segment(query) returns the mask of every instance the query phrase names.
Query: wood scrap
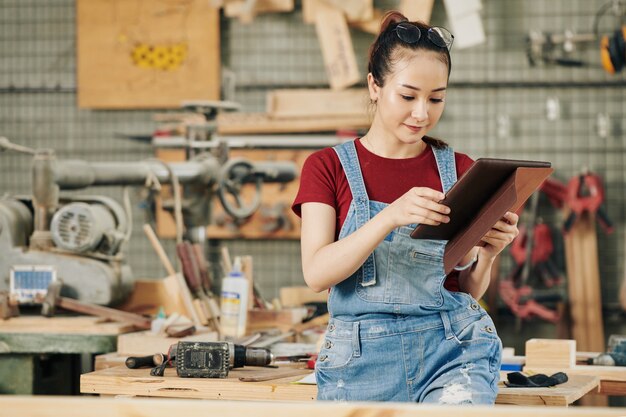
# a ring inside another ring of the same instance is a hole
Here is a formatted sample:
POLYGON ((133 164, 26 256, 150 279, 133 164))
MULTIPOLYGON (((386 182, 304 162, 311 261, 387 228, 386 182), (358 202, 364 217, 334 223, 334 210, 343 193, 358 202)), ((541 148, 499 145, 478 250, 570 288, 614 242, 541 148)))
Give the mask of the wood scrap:
POLYGON ((336 8, 320 3, 320 7, 317 11, 315 23, 317 35, 320 45, 327 75, 331 89, 340 90, 355 84, 360 81, 361 78, 357 64, 351 37, 344 14, 336 8))
POLYGON ((429 23, 432 13, 434 2, 434 0, 400 0, 398 10, 411 21, 421 21, 425 23, 429 23))
POLYGON ((266 110, 269 117, 276 119, 286 119, 332 117, 367 117, 367 111, 370 98, 368 90, 364 88, 355 88, 338 91, 329 89, 284 89, 269 91, 266 97, 266 110))
POLYGON ((297 376, 304 376, 309 374, 313 371, 306 369, 295 369, 291 368, 285 369, 266 369, 258 370, 251 367, 247 367, 240 371, 241 376, 239 376, 238 380, 244 382, 256 382, 272 380, 288 377, 297 376))
POLYGON ((177 282, 179 292, 189 316, 196 325, 202 327, 202 323, 196 312, 189 289, 186 284, 182 274, 176 273, 164 249, 154 231, 149 224, 145 224, 143 229, 157 255, 166 269, 170 276, 174 276, 177 282))
POLYGON ((266 113, 225 113, 217 115, 218 130, 218 134, 225 135, 253 134, 262 133, 290 133, 323 132, 335 131, 345 129, 367 129, 371 122, 369 115, 354 116, 346 117, 322 117, 314 119, 308 118, 298 118, 277 120, 271 117, 266 113))

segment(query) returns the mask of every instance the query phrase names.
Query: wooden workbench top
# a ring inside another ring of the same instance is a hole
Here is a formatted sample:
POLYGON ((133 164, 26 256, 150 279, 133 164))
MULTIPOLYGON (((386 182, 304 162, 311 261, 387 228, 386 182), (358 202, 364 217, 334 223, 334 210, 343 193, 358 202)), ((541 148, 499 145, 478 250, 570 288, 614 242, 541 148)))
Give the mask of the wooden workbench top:
MULTIPOLYGON (((239 400, 275 400, 306 401, 315 400, 317 393, 316 385, 294 384, 311 370, 302 370, 302 375, 259 382, 240 382, 239 378, 261 372, 268 372, 267 368, 248 367, 231 371, 226 379, 178 378, 174 369, 168 368, 164 377, 151 377, 148 369, 131 370, 122 366, 105 369, 81 375, 81 393, 94 394, 212 399, 239 400)), ((572 376, 567 383, 551 388, 515 388, 501 387, 496 404, 567 406, 594 389, 598 384, 598 378, 590 376, 572 376)))
POLYGON ((257 374, 271 372, 272 368, 247 367, 230 371, 227 378, 221 379, 197 378, 181 378, 176 375, 175 369, 171 368, 166 369, 164 378, 151 376, 149 369, 142 369, 132 370, 122 366, 101 370, 81 375, 80 392, 88 394, 99 394, 187 398, 242 400, 279 400, 310 401, 316 398, 317 389, 315 385, 297 384, 293 383, 313 371, 304 369, 300 371, 300 375, 258 382, 240 382, 239 378, 257 374))
POLYGON ((202 401, 178 399, 93 398, 84 396, 63 397, 28 396, 5 396, 2 400, 2 411, 9 416, 56 417, 61 411, 64 417, 137 417, 169 417, 174 416, 197 417, 215 416, 246 417, 318 417, 322 416, 343 417, 368 417, 377 416, 400 417, 418 416, 423 417, 444 417, 453 416, 474 417, 557 417, 561 416, 574 417, 621 417, 625 416, 623 408, 589 407, 560 408, 556 407, 479 406, 465 407, 442 405, 373 402, 363 403, 321 401, 313 403, 295 402, 202 401))
POLYGON ((40 316, 21 316, 5 320, 0 320, 0 353, 4 354, 49 353, 71 354, 78 353, 102 353, 116 351, 118 335, 135 329, 132 325, 114 322, 104 322, 100 318, 88 316, 68 317, 56 317, 48 318, 40 316))
POLYGON ((87 316, 57 317, 31 316, 20 316, 11 318, 7 320, 0 320, 0 333, 35 333, 58 334, 76 334, 99 335, 123 334, 135 330, 132 325, 123 323, 106 321, 99 317, 87 316))

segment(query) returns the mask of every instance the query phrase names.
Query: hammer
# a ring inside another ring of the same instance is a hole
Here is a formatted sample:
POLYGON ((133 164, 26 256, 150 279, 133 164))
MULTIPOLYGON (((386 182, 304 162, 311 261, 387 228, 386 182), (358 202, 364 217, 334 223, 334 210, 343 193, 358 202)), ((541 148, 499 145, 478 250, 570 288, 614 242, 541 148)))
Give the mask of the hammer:
POLYGON ((60 296, 62 285, 61 280, 56 280, 49 284, 47 293, 42 305, 42 315, 49 317, 53 316, 57 307, 67 310, 100 317, 115 321, 130 323, 136 327, 142 329, 151 329, 151 319, 140 315, 119 310, 94 304, 82 302, 74 299, 60 296))

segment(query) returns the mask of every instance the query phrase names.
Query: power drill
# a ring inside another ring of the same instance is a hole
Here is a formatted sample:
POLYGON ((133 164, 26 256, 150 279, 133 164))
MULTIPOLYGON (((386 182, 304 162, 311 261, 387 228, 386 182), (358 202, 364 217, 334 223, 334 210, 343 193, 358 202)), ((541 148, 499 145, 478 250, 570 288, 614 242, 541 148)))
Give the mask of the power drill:
POLYGON ((247 347, 229 342, 187 342, 181 341, 170 347, 168 358, 163 364, 152 369, 151 376, 163 376, 164 370, 168 363, 175 363, 176 370, 179 377, 227 378, 230 369, 246 366, 267 366, 272 362, 273 357, 270 351, 264 348, 247 347))
POLYGON ((617 343, 609 352, 603 353, 594 358, 587 359, 588 364, 604 366, 626 366, 626 339, 617 343))

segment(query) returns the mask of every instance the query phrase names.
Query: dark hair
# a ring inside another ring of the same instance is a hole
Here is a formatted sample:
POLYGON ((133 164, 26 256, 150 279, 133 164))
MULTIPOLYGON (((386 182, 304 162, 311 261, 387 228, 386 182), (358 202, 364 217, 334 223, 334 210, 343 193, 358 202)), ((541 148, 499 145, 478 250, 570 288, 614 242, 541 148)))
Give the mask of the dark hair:
MULTIPOLYGON (((436 52, 438 57, 448 67, 448 78, 451 70, 451 61, 448 49, 445 47, 440 47, 428 40, 425 36, 421 36, 419 41, 411 44, 403 41, 397 36, 395 29, 399 23, 406 22, 419 28, 423 35, 432 27, 422 21, 415 21, 411 22, 401 13, 397 11, 390 11, 383 16, 380 32, 370 47, 369 51, 368 72, 372 74, 375 84, 381 87, 384 86, 386 78, 392 70, 393 65, 398 61, 404 57, 403 51, 412 50, 410 51, 423 50, 436 52)), ((439 148, 446 147, 446 143, 438 139, 426 136, 422 139, 427 143, 439 148)))

